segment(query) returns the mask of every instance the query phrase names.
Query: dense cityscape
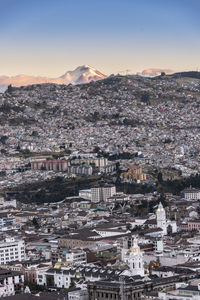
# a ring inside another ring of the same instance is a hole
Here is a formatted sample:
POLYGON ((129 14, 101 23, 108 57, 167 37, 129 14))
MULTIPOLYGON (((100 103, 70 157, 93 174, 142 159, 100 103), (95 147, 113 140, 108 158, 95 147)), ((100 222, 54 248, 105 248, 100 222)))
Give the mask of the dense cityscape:
POLYGON ((9 86, 5 92, 0 95, 1 131, 0 144, 1 149, 0 172, 1 197, 0 202, 1 209, 0 276, 1 280, 0 295, 12 299, 23 299, 38 296, 42 299, 94 300, 99 299, 195 299, 199 297, 200 224, 199 219, 200 210, 199 141, 199 129, 200 81, 198 72, 184 72, 180 74, 166 75, 150 78, 132 75, 123 76, 119 75, 85 84, 73 85, 41 84, 18 87, 9 86))
POLYGON ((0 0, 0 226, 0 299, 11 300, 200 300, 200 68, 199 60, 200 46, 200 0, 194 0, 42 0, 0 0))

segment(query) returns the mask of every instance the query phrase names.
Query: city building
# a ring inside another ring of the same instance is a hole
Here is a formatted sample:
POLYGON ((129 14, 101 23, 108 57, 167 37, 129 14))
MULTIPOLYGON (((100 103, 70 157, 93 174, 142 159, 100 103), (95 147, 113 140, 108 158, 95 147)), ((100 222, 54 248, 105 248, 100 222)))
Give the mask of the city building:
POLYGON ((85 199, 86 200, 90 200, 91 202, 91 189, 88 189, 84 190, 79 190, 79 197, 85 199))
POLYGON ((187 200, 200 200, 200 189, 190 188, 189 189, 185 189, 182 191, 181 192, 181 198, 183 198, 187 200))
POLYGON ((162 203, 160 202, 156 211, 156 214, 157 228, 161 228, 163 233, 163 235, 167 235, 168 232, 174 233, 177 232, 177 226, 176 221, 167 220, 166 215, 165 209, 163 207, 162 203))
POLYGON ((72 165, 67 168, 67 170, 68 174, 81 175, 87 176, 91 176, 93 173, 93 168, 92 166, 84 165, 72 165))
POLYGON ((85 251, 77 249, 67 250, 65 249, 67 248, 59 248, 57 249, 54 250, 56 251, 52 251, 51 258, 53 262, 58 262, 56 261, 61 260, 62 263, 70 265, 83 264, 87 263, 87 256, 85 251))
POLYGON ((9 200, 5 200, 5 199, 4 197, 0 197, 0 209, 3 208, 13 207, 15 208, 17 207, 17 203, 16 199, 9 200))
POLYGON ((70 161, 66 160, 38 160, 34 161, 31 161, 31 169, 34 170, 48 170, 46 171, 52 170, 56 172, 60 172, 67 171, 67 170, 70 165, 70 161))
POLYGON ((132 162, 128 171, 121 174, 122 179, 126 181, 138 181, 136 182, 145 181, 146 179, 146 173, 145 175, 142 171, 142 168, 138 166, 137 166, 133 163, 132 162))
POLYGON ((143 277, 145 274, 144 268, 143 253, 142 253, 138 244, 138 243, 136 236, 132 242, 132 246, 130 249, 124 248, 122 248, 122 261, 124 261, 129 267, 131 277, 132 276, 139 275, 143 277))
POLYGON ((77 289, 73 291, 69 291, 68 294, 68 300, 88 300, 88 293, 87 289, 77 289))
POLYGON ((7 262, 16 261, 23 261, 25 258, 25 244, 23 240, 18 240, 14 238, 8 237, 10 238, 5 238, 5 240, 0 242, 0 265, 3 265, 9 263, 7 262))
POLYGON ((16 224, 16 219, 13 217, 4 217, 0 218, 0 231, 4 232, 12 230, 19 230, 21 227, 21 225, 17 223, 16 224))
POLYGON ((0 269, 0 297, 4 297, 16 295, 15 294, 16 291, 20 292, 23 287, 24 283, 24 275, 20 272, 12 271, 4 269, 0 269))
POLYGON ((161 228, 163 230, 163 234, 166 235, 167 233, 167 226, 166 215, 165 210, 162 205, 161 202, 160 202, 156 211, 156 212, 157 228, 161 228))
POLYGON ((103 186, 98 186, 91 188, 91 198, 92 202, 95 202, 108 201, 106 200, 115 194, 116 194, 116 187, 113 185, 105 185, 103 186))

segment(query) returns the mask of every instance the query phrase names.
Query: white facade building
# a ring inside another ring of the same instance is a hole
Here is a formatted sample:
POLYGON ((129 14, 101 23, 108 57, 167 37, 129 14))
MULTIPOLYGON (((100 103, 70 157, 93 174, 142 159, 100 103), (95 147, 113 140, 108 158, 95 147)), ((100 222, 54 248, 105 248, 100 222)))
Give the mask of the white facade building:
POLYGON ((11 296, 15 295, 15 289, 21 289, 21 286, 23 286, 24 280, 24 276, 22 273, 10 271, 11 270, 4 270, 2 269, 0 273, 0 280, 1 284, 0 285, 0 298, 3 297, 11 296))
POLYGON ((12 261, 21 261, 25 259, 25 244, 23 240, 17 240, 14 238, 6 238, 4 241, 0 242, 0 265, 2 265, 12 261))
POLYGON ((92 202, 96 202, 107 201, 107 199, 115 194, 116 194, 116 187, 113 185, 109 185, 105 186, 100 186, 91 188, 91 198, 92 202))
POLYGON ((0 208, 14 207, 15 208, 17 207, 17 203, 16 199, 10 200, 9 201, 4 199, 3 197, 0 197, 0 208))
POLYGON ((177 225, 176 221, 167 220, 166 217, 165 208, 164 210, 162 203, 161 205, 161 201, 158 206, 158 208, 156 212, 157 228, 161 228, 163 233, 163 235, 167 235, 169 227, 171 227, 170 229, 172 233, 178 232, 177 231, 177 225))
POLYGON ((200 200, 200 189, 190 188, 191 189, 186 189, 181 192, 181 197, 187 200, 200 200))
POLYGON ((79 197, 85 199, 86 200, 90 200, 91 202, 91 189, 88 189, 84 190, 79 190, 79 197))
POLYGON ((73 264, 83 264, 87 263, 87 256, 85 251, 77 250, 76 249, 65 253, 66 261, 73 264))
POLYGON ((12 283, 8 284, 4 285, 6 286, 2 285, 0 285, 0 297, 6 297, 15 295, 14 284, 12 283))
POLYGON ((55 269, 51 269, 45 272, 41 271, 40 270, 37 274, 37 283, 38 285, 55 287, 60 288, 64 288, 68 289, 70 286, 71 282, 71 278, 70 274, 64 270, 59 270, 59 272, 55 269))
POLYGON ((142 253, 138 244, 137 238, 134 238, 132 246, 130 249, 122 249, 122 260, 127 263, 127 266, 128 264, 132 276, 139 275, 143 277, 145 272, 144 271, 143 252, 142 253))
POLYGON ((158 206, 158 208, 156 212, 157 226, 157 227, 162 229, 163 230, 163 234, 166 235, 167 233, 167 226, 166 215, 165 210, 162 205, 161 202, 160 202, 158 206))

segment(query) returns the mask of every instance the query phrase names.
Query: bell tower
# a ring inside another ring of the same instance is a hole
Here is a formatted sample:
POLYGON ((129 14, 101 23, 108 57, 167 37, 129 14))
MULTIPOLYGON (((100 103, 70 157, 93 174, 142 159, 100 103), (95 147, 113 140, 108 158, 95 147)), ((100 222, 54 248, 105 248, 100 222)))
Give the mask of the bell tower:
POLYGON ((162 203, 160 202, 157 209, 156 214, 157 224, 157 228, 161 228, 163 230, 163 234, 166 235, 167 235, 167 225, 166 216, 165 209, 163 207, 162 203))
POLYGON ((140 249, 139 245, 138 244, 137 238, 135 237, 132 243, 132 247, 130 249, 127 254, 127 262, 129 266, 129 268, 133 276, 135 275, 139 275, 143 277, 144 275, 144 269, 143 254, 140 249))

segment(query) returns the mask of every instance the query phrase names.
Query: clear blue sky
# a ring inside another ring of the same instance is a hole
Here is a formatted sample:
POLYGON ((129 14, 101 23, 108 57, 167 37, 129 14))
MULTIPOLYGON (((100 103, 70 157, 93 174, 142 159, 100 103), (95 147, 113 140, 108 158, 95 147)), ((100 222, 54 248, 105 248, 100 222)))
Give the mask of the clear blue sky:
POLYGON ((25 74, 51 76, 59 76, 67 70, 74 69, 77 65, 88 64, 107 74, 129 69, 134 72, 149 68, 169 68, 173 70, 186 70, 200 68, 200 0, 0 0, 0 74, 8 75, 25 74))

